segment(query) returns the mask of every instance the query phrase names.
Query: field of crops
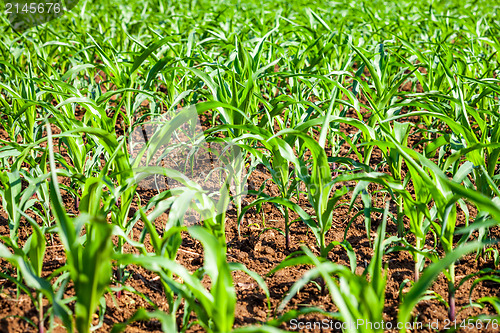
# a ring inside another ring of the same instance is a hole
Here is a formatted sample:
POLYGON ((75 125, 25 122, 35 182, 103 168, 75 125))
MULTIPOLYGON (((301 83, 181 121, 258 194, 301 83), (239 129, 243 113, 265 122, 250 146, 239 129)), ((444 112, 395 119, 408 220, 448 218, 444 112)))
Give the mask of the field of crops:
POLYGON ((265 0, 135 1, 82 1, 59 19, 21 31, 14 31, 3 13, 0 20, 0 332, 282 332, 346 332, 423 331, 500 332, 500 123, 500 4, 496 1, 305 1, 265 0))

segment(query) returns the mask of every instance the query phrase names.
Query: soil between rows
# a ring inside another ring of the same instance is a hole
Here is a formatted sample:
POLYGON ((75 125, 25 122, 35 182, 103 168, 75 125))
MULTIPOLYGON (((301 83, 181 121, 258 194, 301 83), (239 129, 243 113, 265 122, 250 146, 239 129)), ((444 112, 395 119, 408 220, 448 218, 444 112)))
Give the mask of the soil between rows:
MULTIPOLYGON (((286 258, 290 253, 299 249, 304 243, 318 255, 314 237, 305 225, 298 223, 293 224, 291 230, 291 249, 285 250, 285 238, 276 230, 268 230, 262 233, 262 220, 264 215, 266 227, 284 229, 284 221, 278 209, 271 204, 264 204, 260 213, 251 208, 245 216, 241 228, 241 239, 238 235, 237 217, 234 209, 228 211, 226 223, 226 237, 228 245, 228 261, 240 262, 263 277, 269 287, 271 308, 267 308, 266 296, 255 281, 242 272, 233 272, 234 284, 237 295, 235 326, 258 324, 278 315, 277 308, 290 288, 307 270, 307 266, 288 267, 267 278, 267 273, 286 258)), ((0 332, 27 332, 36 330, 27 320, 37 323, 38 313, 27 294, 21 294, 17 298, 15 285, 6 279, 0 281, 1 289, 0 298, 0 332)), ((409 252, 393 252, 384 256, 384 263, 387 267, 387 282, 384 320, 396 326, 401 284, 406 280, 413 280, 413 260, 409 252)), ((111 292, 105 295, 107 307, 102 327, 96 332, 109 332, 113 324, 127 321, 139 307, 154 310, 143 298, 125 290, 119 299, 111 292)), ((162 288, 156 275, 139 267, 128 266, 130 277, 125 284, 145 295, 162 310, 167 310, 163 296, 162 288)), ((357 255, 357 273, 361 274, 370 261, 373 251, 368 242, 363 217, 359 216, 353 222, 347 233, 347 238, 357 255)), ((327 311, 336 311, 335 307, 328 293, 324 294, 311 282, 295 296, 285 310, 311 306, 319 307, 327 311)), ((203 266, 203 249, 200 243, 185 234, 178 256, 177 261, 191 271, 203 266)), ((414 312, 417 321, 424 325, 436 321, 444 324, 447 317, 446 306, 435 299, 420 302, 414 312)), ((457 317, 458 322, 475 315, 495 313, 489 305, 483 309, 469 307, 469 292, 473 279, 462 285, 456 295, 457 309, 461 309, 457 317)), ((55 236, 54 243, 48 245, 42 275, 47 276, 56 269, 64 265, 65 259, 64 249, 55 236)), ((335 210, 332 227, 327 236, 328 241, 342 241, 347 224, 356 211, 349 213, 346 205, 335 210)), ((467 275, 487 267, 494 268, 491 261, 475 260, 475 254, 463 258, 456 266, 457 281, 467 275)), ((500 296, 499 284, 481 283, 472 291, 471 300, 487 296, 500 296)), ((161 332, 161 323, 153 321, 132 323, 126 332, 161 332)), ((348 266, 349 262, 346 252, 339 246, 331 251, 328 258, 333 262, 348 266)), ((430 289, 447 300, 447 283, 442 273, 430 289)), ((321 315, 309 314, 298 319, 305 324, 330 319, 321 315)), ((250 178, 250 183, 261 184, 263 180, 269 178, 269 174, 256 170, 250 178)), ((7 217, 3 211, 0 220, 0 234, 6 237, 9 233, 7 217)), ((372 218, 371 238, 373 242, 381 217, 374 213, 372 218)), ((373 207, 384 207, 384 197, 373 194, 373 207)), ((21 243, 26 240, 30 230, 29 225, 23 224, 20 232, 21 243)), ((158 229, 164 226, 168 214, 164 214, 156 221, 158 229)), ((388 235, 396 235, 396 226, 390 221, 387 230, 388 235)), ((143 226, 140 220, 134 228, 134 234, 137 238, 143 226)), ((65 196, 69 213, 74 207, 70 196, 65 196)), ((187 331, 192 332, 203 332, 202 328, 195 324, 187 331)), ((491 230, 492 237, 500 237, 500 229, 496 227, 491 230)), ((281 328, 292 331, 295 326, 286 322, 281 328)), ((340 330, 304 329, 303 332, 336 331, 340 330)), ((425 325, 419 332, 432 332, 425 325)), ((265 191, 273 195, 273 185, 265 191)), ((10 266, 2 261, 3 271, 10 266)), ((144 197, 154 195, 143 190, 144 197)), ((492 332, 496 331, 482 329, 481 332, 492 332)), ((428 246, 434 246, 430 238, 428 246)), ((70 285, 68 296, 73 292, 70 285)), ((64 332, 59 327, 55 332, 64 332)), ((204 281, 207 288, 210 281, 204 281)))
MULTIPOLYGON (((280 211, 270 203, 263 205, 261 213, 251 208, 246 214, 241 225, 241 238, 238 234, 237 218, 235 209, 228 210, 226 221, 227 260, 241 263, 264 278, 270 293, 270 309, 268 309, 265 294, 254 280, 242 272, 233 272, 234 286, 238 297, 235 314, 235 326, 255 325, 276 317, 289 310, 304 307, 318 307, 330 312, 337 311, 329 294, 323 293, 311 282, 292 299, 283 312, 278 313, 277 309, 290 288, 310 267, 298 266, 284 269, 271 276, 266 275, 291 253, 300 249, 301 244, 307 246, 319 256, 314 236, 303 223, 294 223, 291 228, 291 249, 285 250, 285 236, 273 228, 284 230, 284 219, 280 211)), ((5 279, 0 279, 0 332, 37 332, 36 328, 28 322, 38 324, 38 312, 28 295, 22 293, 17 297, 15 284, 5 279)), ((403 284, 413 280, 414 262, 409 252, 393 252, 384 256, 387 278, 384 320, 396 326, 401 294, 409 290, 403 284)), ((115 293, 105 294, 106 308, 103 324, 96 332, 109 332, 114 324, 124 322, 132 316, 139 307, 155 310, 144 298, 125 290, 118 299, 115 293)), ((149 298, 160 310, 168 311, 160 282, 155 274, 135 266, 129 266, 127 270, 130 276, 125 285, 149 298)), ((354 219, 347 232, 347 239, 354 249, 357 259, 356 273, 360 275, 372 259, 373 251, 367 237, 363 215, 354 219)), ((441 332, 447 318, 447 307, 436 299, 421 301, 414 310, 415 321, 423 324, 414 332, 434 332, 427 324, 439 321, 441 332)), ((456 291, 457 323, 479 314, 495 314, 494 309, 489 305, 482 309, 470 306, 469 291, 475 279, 470 279, 456 291)), ((183 242, 178 253, 177 261, 192 272, 203 265, 203 247, 185 232, 183 242)), ((347 206, 342 206, 335 210, 331 229, 327 235, 327 242, 343 240, 346 227, 358 210, 363 208, 361 201, 358 197, 354 210, 349 212, 347 206)), ((53 242, 48 243, 42 275, 46 277, 66 263, 64 249, 56 235, 53 242)), ((475 260, 475 254, 469 254, 456 264, 457 281, 484 268, 494 268, 492 260, 475 260)), ((490 282, 483 282, 477 285, 470 296, 471 301, 488 296, 500 296, 500 285, 490 282)), ((148 322, 131 323, 125 332, 161 332, 161 323, 155 319, 148 322)), ((256 189, 272 176, 263 168, 257 168, 249 177, 249 188, 256 189)), ((430 289, 445 300, 448 296, 448 286, 445 276, 441 273, 430 289)), ((338 245, 330 253, 327 259, 349 267, 349 261, 345 250, 338 245)), ((384 208, 388 197, 375 191, 381 189, 373 184, 368 188, 372 195, 372 207, 384 208)), ((371 166, 383 172, 387 172, 385 164, 377 165, 384 159, 381 150, 375 147, 371 160, 371 166)), ((317 314, 309 314, 299 318, 306 328, 308 323, 326 321, 330 322, 330 318, 317 314)), ((0 211, 0 236, 10 235, 6 212, 0 211)), ((421 151, 421 134, 415 129, 409 139, 409 146, 421 151)), ((63 191, 62 195, 69 213, 77 214, 74 199, 63 191)), ((381 218, 381 214, 373 213, 370 237, 373 242, 381 218)), ((19 231, 21 246, 32 230, 25 220, 19 231)), ((138 188, 142 202, 146 202, 158 192, 138 188)), ((278 195, 277 187, 269 180, 264 191, 272 196, 278 195)), ((313 212, 305 197, 301 196, 298 203, 308 214, 313 212)), ((341 148, 340 155, 357 159, 346 144, 341 148)), ((156 222, 158 230, 163 230, 168 216, 166 212, 156 222)), ((354 127, 340 123, 341 131, 348 134, 358 131, 354 127)), ((140 220, 133 229, 133 238, 137 240, 143 226, 140 220)), ((337 329, 305 329, 300 332, 342 332, 337 329)), ((492 328, 479 330, 459 328, 458 332, 497 332, 492 328)), ((390 221, 387 227, 388 236, 397 234, 397 227, 390 221)), ((500 227, 491 228, 491 238, 500 238, 500 227)), ((194 324, 187 332, 204 332, 199 325, 194 324)), ((4 271, 11 269, 9 264, 0 258, 0 264, 4 271)), ((465 223, 464 214, 459 214, 457 224, 462 227, 465 223)), ((284 323, 281 328, 287 330, 294 330, 292 323, 284 323)), ((343 186, 354 187, 355 182, 337 184, 337 189, 343 186)), ((427 247, 435 247, 434 238, 428 237, 427 247)), ((354 111, 349 109, 347 117, 356 118, 354 111)), ((475 216, 476 209, 469 205, 471 217, 475 216)), ((71 284, 66 296, 74 296, 71 284)), ((69 186, 69 180, 61 177, 60 181, 69 186)), ((342 201, 349 203, 350 191, 342 201)), ((57 327, 54 332, 66 332, 62 327, 57 327)), ((249 204, 253 199, 250 195, 244 199, 249 204)), ((134 251, 127 243, 124 251, 134 251)), ((147 235, 146 246, 152 251, 147 235)), ((53 133, 59 133, 58 129, 52 125, 53 133)), ((209 287, 209 281, 204 279, 204 286, 209 287)), ((391 204, 391 212, 395 214, 395 206, 391 204)), ((209 126, 202 121, 204 131, 209 126)), ((138 207, 134 205, 132 209, 132 215, 138 207)), ((291 219, 299 217, 291 212, 291 219)), ((117 126, 117 132, 122 132, 122 128, 117 126)), ((99 321, 96 312, 95 325, 99 321)), ((413 124, 419 119, 410 119, 413 124)), ((5 135, 0 129, 0 137, 5 135)))

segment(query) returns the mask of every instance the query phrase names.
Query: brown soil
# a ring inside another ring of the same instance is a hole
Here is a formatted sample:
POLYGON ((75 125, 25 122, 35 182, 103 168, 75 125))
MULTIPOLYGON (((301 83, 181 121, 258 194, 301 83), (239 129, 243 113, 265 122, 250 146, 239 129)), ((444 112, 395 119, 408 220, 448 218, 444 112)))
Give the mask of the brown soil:
MULTIPOLYGON (((290 288, 306 271, 309 267, 301 266, 284 269, 269 277, 265 275, 302 244, 306 244, 317 254, 314 237, 303 224, 297 223, 291 227, 292 248, 285 250, 285 239, 277 230, 269 230, 261 234, 263 216, 251 208, 245 216, 241 227, 242 235, 238 239, 236 211, 229 211, 226 223, 226 234, 228 245, 228 260, 242 263, 265 278, 270 292, 271 309, 267 309, 265 294, 251 278, 240 272, 233 273, 237 299, 235 326, 261 323, 278 315, 277 308, 290 288)), ((37 331, 25 318, 37 324, 38 313, 29 296, 22 292, 17 298, 15 285, 7 280, 1 280, 0 304, 0 331, 5 332, 37 331)), ((401 286, 406 279, 413 280, 413 260, 408 252, 393 252, 384 256, 384 261, 387 266, 387 280, 384 320, 396 323, 401 286)), ((143 298, 125 290, 119 298, 109 292, 106 296, 106 310, 103 326, 96 332, 109 332, 114 323, 125 322, 139 307, 154 310, 143 298)), ((162 293, 162 288, 155 274, 138 267, 127 267, 131 275, 126 284, 147 296, 160 309, 167 310, 162 293)), ((359 216, 352 224, 347 233, 347 240, 352 244, 357 256, 357 273, 361 274, 370 261, 373 251, 368 243, 363 217, 359 216)), ((328 294, 323 295, 311 282, 295 296, 284 311, 300 307, 315 306, 328 311, 337 310, 328 294)), ((203 264, 203 250, 201 244, 185 235, 177 260, 192 272, 203 264)), ((447 317, 447 308, 437 300, 427 300, 419 303, 414 313, 418 321, 425 324, 438 320, 442 325, 447 317)), ((457 292, 457 310, 463 309, 458 314, 458 322, 474 315, 495 313, 489 306, 483 309, 469 307, 469 290, 474 280, 468 280, 457 292)), ((48 244, 43 270, 45 277, 64 264, 65 256, 63 248, 56 238, 54 244, 48 244)), ((346 206, 335 211, 332 229, 328 234, 328 241, 342 241, 346 224, 355 212, 348 213, 346 206)), ((456 269, 457 280, 484 267, 493 268, 491 261, 475 260, 475 255, 468 255, 459 262, 456 269)), ((284 229, 283 218, 277 208, 270 204, 264 204, 263 209, 266 227, 284 229)), ((498 284, 482 283, 472 292, 472 300, 487 296, 500 296, 498 284)), ((158 321, 132 323, 126 332, 161 332, 161 326, 158 321)), ((328 258, 333 262, 348 266, 349 262, 344 250, 338 246, 332 250, 328 258)), ((442 274, 430 288, 447 300, 447 282, 442 274)), ((251 177, 251 183, 260 184, 270 176, 262 171, 255 171, 251 177)), ((371 238, 373 242, 380 219, 377 213, 372 215, 371 238)), ((4 212, 0 222, 0 235, 8 235, 8 223, 4 212)), ((321 321, 327 317, 311 314, 299 318, 303 321, 321 321)), ((29 225, 24 225, 20 232, 22 245, 30 231, 29 225)), ((373 206, 384 207, 383 197, 374 195, 373 206)), ((389 222, 387 233, 396 234, 396 226, 389 222)), ((133 234, 137 235, 144 225, 138 221, 133 234)), ((193 325, 189 332, 202 332, 201 326, 193 325)), ((492 229, 492 236, 500 237, 499 227, 492 229)), ((3 272, 11 266, 2 261, 3 272)), ((140 193, 146 197, 151 197, 154 193, 140 193)), ((290 325, 284 324, 282 329, 292 329, 290 325)), ((165 223, 165 217, 159 219, 158 224, 165 223)), ((269 186, 270 195, 273 191, 273 186, 269 186)), ((304 332, 320 332, 313 329, 304 332)), ((417 331, 432 331, 425 328, 417 331)), ((480 332, 494 332, 484 329, 480 332)), ((434 246, 430 238, 429 246, 434 246)), ((68 297, 72 291, 70 287, 68 297)))

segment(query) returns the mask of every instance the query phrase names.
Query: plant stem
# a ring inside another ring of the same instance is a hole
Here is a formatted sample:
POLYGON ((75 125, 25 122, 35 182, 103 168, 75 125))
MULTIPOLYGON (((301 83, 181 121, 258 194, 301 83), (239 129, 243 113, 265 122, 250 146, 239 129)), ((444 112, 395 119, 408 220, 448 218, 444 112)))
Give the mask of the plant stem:
POLYGON ((43 333, 45 332, 43 316, 43 294, 41 293, 40 292, 38 296, 39 300, 38 302, 39 304, 39 333, 43 333))
MULTIPOLYGON (((122 277, 123 276, 122 271, 122 265, 118 265, 117 272, 117 278, 119 282, 117 287, 121 287, 122 277)), ((118 240, 119 252, 121 255, 123 252, 123 241, 121 238, 118 240)), ((117 290, 116 296, 119 300, 120 296, 121 298, 122 292, 120 289, 118 292, 117 290)))
MULTIPOLYGON (((416 253, 415 258, 414 276, 414 280, 415 284, 419 279, 420 271, 420 261, 423 259, 421 254, 420 253, 416 253)), ((419 250, 421 250, 421 243, 422 239, 418 237, 416 237, 416 248, 419 250)))
POLYGON ((290 240, 289 223, 289 215, 288 208, 285 208, 284 212, 285 222, 285 228, 286 246, 286 250, 289 250, 290 244, 290 240))
POLYGON ((74 207, 76 211, 79 211, 79 199, 78 194, 76 194, 75 199, 75 207, 74 207))
POLYGON ((456 319, 455 297, 455 291, 456 293, 455 284, 455 264, 450 265, 450 280, 448 284, 449 284, 449 318, 451 322, 454 322, 456 319))
POLYGON ((404 222, 403 218, 404 214, 403 207, 403 197, 399 195, 398 200, 397 216, 398 230, 398 237, 402 238, 404 234, 404 222))
POLYGON ((373 146, 369 147, 365 147, 364 156, 364 164, 368 165, 369 166, 370 161, 372 152, 373 150, 373 146))
POLYGON ((326 258, 328 254, 325 244, 325 236, 326 232, 321 229, 320 244, 320 255, 321 257, 326 258))

